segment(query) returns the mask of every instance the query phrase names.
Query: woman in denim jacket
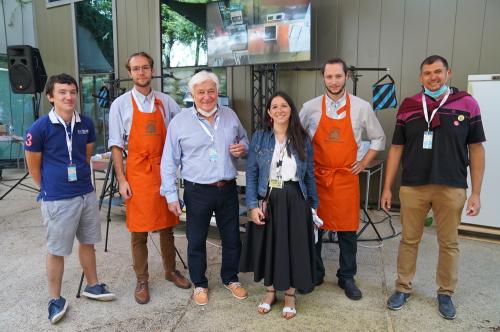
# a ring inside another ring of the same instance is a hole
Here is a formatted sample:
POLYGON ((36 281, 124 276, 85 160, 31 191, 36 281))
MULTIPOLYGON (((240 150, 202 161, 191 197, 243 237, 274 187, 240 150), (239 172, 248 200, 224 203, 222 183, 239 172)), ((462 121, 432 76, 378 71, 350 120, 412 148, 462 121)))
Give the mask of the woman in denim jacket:
POLYGON ((267 314, 276 300, 276 291, 285 291, 283 317, 289 319, 296 315, 295 304, 295 290, 299 289, 306 294, 314 289, 314 262, 315 256, 312 208, 317 208, 318 200, 313 168, 313 153, 310 139, 300 123, 298 112, 290 97, 282 92, 276 92, 268 101, 264 118, 264 129, 258 131, 253 135, 248 154, 246 174, 246 204, 249 209, 252 223, 248 224, 246 236, 243 245, 240 266, 241 272, 253 272, 255 282, 263 280, 268 292, 258 307, 258 313, 267 314), (263 199, 268 203, 265 210, 258 201, 263 199))

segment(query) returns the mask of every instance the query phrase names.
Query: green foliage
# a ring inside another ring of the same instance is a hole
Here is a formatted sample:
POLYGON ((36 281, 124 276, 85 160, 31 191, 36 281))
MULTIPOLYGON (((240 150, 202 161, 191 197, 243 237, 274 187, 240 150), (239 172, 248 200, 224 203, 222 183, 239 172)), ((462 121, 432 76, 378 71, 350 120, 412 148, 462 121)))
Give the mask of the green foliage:
MULTIPOLYGON (((173 10, 167 5, 162 3, 161 8, 162 45, 164 45, 164 51, 162 55, 162 60, 164 67, 169 68, 170 66, 170 52, 174 43, 177 42, 187 45, 191 45, 195 41, 197 46, 195 64, 193 65, 198 66, 198 58, 199 50, 207 50, 207 42, 205 30, 201 28, 173 10)), ((207 1, 199 0, 183 1, 183 2, 198 3, 204 3, 207 1)))

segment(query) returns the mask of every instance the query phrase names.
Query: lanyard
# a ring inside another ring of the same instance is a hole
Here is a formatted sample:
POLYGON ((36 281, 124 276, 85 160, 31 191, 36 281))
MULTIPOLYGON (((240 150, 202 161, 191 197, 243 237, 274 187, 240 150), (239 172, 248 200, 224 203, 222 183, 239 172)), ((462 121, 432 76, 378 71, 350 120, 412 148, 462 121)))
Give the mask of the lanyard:
MULTIPOLYGON (((196 113, 198 112, 195 110, 194 109, 194 114, 196 117, 200 125, 205 132, 210 138, 213 145, 215 139, 214 134, 208 129, 208 125, 201 120, 196 113)), ((220 119, 220 115, 217 115, 217 120, 216 118, 215 124, 213 128, 215 133, 217 130, 220 119)))
POLYGON ((445 96, 444 97, 438 107, 433 110, 431 115, 430 119, 429 119, 427 106, 424 93, 422 93, 422 104, 424 112, 424 116, 426 121, 428 125, 428 130, 426 131, 430 131, 430 125, 434 117, 438 110, 447 100, 450 94, 450 90, 448 89, 445 96))
POLYGON ((68 128, 65 123, 63 119, 57 114, 53 108, 53 111, 59 123, 64 127, 65 131, 66 141, 69 158, 70 164, 72 164, 72 141, 74 128, 76 120, 75 114, 73 113, 71 121, 70 130, 70 132, 68 132, 68 128))
MULTIPOLYGON (((289 140, 286 140, 286 142, 284 142, 280 149, 279 155, 279 159, 276 165, 276 175, 277 179, 281 179, 282 177, 281 172, 282 174, 282 171, 283 161, 286 149, 289 142, 289 140)), ((279 142, 278 143, 280 146, 279 142)))
MULTIPOLYGON (((155 104, 155 99, 154 92, 152 89, 152 98, 150 103, 149 112, 145 112, 142 107, 142 103, 137 101, 140 100, 136 93, 135 89, 131 89, 132 95, 136 102, 137 106, 141 112, 146 113, 153 113, 155 104)), ((144 98, 140 99, 143 100, 144 98)))

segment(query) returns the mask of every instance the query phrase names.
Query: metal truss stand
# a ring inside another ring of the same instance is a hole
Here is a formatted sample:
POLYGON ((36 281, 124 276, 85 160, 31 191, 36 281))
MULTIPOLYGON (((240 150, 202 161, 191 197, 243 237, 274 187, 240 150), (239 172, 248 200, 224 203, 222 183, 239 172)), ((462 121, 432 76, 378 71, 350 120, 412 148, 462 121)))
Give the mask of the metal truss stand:
POLYGON ((253 132, 262 127, 264 115, 266 110, 264 108, 269 97, 276 91, 277 83, 277 64, 268 64, 264 65, 251 65, 251 87, 252 103, 251 107, 252 111, 251 127, 253 132))

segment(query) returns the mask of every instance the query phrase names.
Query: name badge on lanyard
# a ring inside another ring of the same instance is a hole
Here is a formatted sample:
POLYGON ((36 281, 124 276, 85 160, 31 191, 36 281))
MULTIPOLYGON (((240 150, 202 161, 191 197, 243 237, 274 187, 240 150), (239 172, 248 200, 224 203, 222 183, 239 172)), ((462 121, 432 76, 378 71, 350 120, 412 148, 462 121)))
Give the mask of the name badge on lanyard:
POLYGON ((286 149, 289 142, 289 140, 287 140, 280 149, 279 154, 278 161, 276 165, 276 178, 274 179, 270 179, 269 182, 269 187, 274 188, 282 189, 283 187, 282 173, 283 161, 286 149))
POLYGON ((73 114, 71 121, 70 127, 67 126, 62 118, 53 110, 54 114, 55 114, 58 121, 64 128, 66 139, 66 145, 68 150, 69 162, 67 169, 68 182, 73 182, 77 181, 77 171, 76 166, 73 162, 72 157, 72 143, 73 133, 75 125, 76 119, 75 114, 73 114))
POLYGON ((283 180, 281 179, 270 179, 269 184, 270 187, 272 188, 276 188, 280 189, 283 188, 283 180))
POLYGON ((433 110, 431 115, 430 118, 429 118, 426 100, 425 98, 425 94, 422 93, 422 99, 421 97, 424 114, 424 117, 427 123, 427 129, 424 133, 423 138, 423 143, 422 148, 427 150, 431 150, 432 149, 433 139, 433 133, 430 129, 430 125, 432 121, 432 120, 441 106, 446 102, 450 94, 450 89, 448 89, 444 97, 440 103, 438 107, 433 110))
POLYGON ((73 182, 77 181, 77 176, 76 165, 74 164, 70 164, 68 167, 68 180, 69 182, 73 182))
POLYGON ((218 156, 217 151, 214 145, 210 147, 208 151, 209 159, 210 162, 217 162, 218 156))
POLYGON ((209 162, 214 163, 218 161, 218 153, 216 148, 215 139, 215 135, 219 124, 220 118, 220 114, 217 118, 214 125, 213 130, 214 128, 214 133, 213 133, 209 130, 208 125, 203 122, 198 116, 195 110, 195 115, 197 118, 201 127, 210 138, 211 140, 211 145, 209 149, 208 150, 208 156, 209 162))
POLYGON ((423 149, 432 149, 433 133, 432 131, 426 131, 424 132, 423 143, 423 149))

